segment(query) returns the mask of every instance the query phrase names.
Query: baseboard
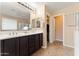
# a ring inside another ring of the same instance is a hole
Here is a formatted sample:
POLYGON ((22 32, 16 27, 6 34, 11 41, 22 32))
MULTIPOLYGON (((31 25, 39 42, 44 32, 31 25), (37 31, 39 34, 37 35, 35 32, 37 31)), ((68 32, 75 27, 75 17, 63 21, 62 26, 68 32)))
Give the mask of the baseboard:
POLYGON ((75 47, 65 44, 62 45, 64 46, 73 48, 75 47))
POLYGON ((53 43, 53 41, 49 41, 49 43, 53 43))
POLYGON ((64 40, 57 39, 55 40, 60 41, 64 42, 62 41, 64 40))
POLYGON ((47 48, 47 46, 42 46, 42 48, 47 48))

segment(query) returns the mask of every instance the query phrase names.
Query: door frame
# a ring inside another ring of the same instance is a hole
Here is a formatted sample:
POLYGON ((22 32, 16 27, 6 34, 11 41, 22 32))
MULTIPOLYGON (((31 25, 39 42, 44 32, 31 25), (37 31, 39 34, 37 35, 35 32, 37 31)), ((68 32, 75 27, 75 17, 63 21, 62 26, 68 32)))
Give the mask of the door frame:
POLYGON ((62 41, 64 46, 64 14, 56 14, 58 15, 53 15, 53 17, 59 16, 62 15, 63 19, 63 34, 62 32, 63 36, 63 40, 62 41))

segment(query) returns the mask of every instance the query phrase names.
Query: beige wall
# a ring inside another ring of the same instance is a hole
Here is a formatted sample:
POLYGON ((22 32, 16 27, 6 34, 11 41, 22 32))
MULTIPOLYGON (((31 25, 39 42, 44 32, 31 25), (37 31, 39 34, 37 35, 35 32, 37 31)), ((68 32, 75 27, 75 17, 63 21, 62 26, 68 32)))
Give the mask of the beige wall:
MULTIPOLYGON (((41 21, 40 19, 41 23, 41 28, 43 31, 43 48, 47 48, 47 14, 50 18, 51 15, 49 11, 50 10, 48 10, 46 5, 40 5, 42 6, 38 7, 37 15, 38 14, 37 16, 41 17, 41 21)), ((52 43, 53 41, 52 37, 53 37, 52 35, 50 39, 49 37, 49 43, 52 43)), ((53 23, 50 23, 50 21, 51 22, 49 17, 49 21, 50 24, 49 25, 53 23)), ((50 31, 51 33, 50 34, 54 34, 50 31)), ((51 28, 51 27, 50 26, 50 28, 51 28)), ((49 35, 49 36, 50 36, 51 35, 49 35)))
MULTIPOLYGON (((47 37, 46 24, 47 24, 46 19, 46 6, 42 4, 36 8, 36 11, 31 13, 31 14, 30 24, 32 25, 32 19, 35 19, 39 17, 40 19, 40 25, 41 27, 40 28, 43 32, 43 46, 41 47, 46 48, 47 48, 47 37)), ((34 24, 35 26, 37 25, 35 24, 34 24)), ((36 23, 36 20, 35 21, 36 23)))
POLYGON ((41 28, 43 31, 43 48, 47 48, 47 29, 46 31, 47 27, 46 24, 47 26, 46 15, 46 6, 44 5, 40 5, 38 8, 38 12, 37 10, 38 14, 37 12, 38 15, 37 16, 41 17, 41 21, 40 19, 41 23, 41 28))
POLYGON ((0 14, 0 31, 2 27, 2 19, 1 21, 2 17, 0 14))
POLYGON ((43 48, 47 48, 47 29, 46 31, 47 27, 46 24, 47 26, 46 15, 46 7, 47 6, 43 5, 42 4, 41 9, 42 14, 39 14, 42 16, 41 23, 42 25, 41 26, 43 30, 43 48))
POLYGON ((53 12, 52 16, 53 14, 53 16, 63 14, 71 13, 75 12, 79 12, 79 4, 75 4, 77 5, 73 5, 63 9, 55 12, 53 12))
MULTIPOLYGON (((53 18, 51 13, 49 11, 46 5, 45 12, 45 16, 49 15, 48 16, 49 16, 49 20, 47 22, 47 18, 46 16, 46 21, 48 25, 49 23, 49 43, 53 43, 55 39, 55 25, 54 18, 53 18)), ((47 30, 47 29, 46 28, 46 30, 47 30)))
POLYGON ((36 19, 35 21, 36 13, 37 12, 30 12, 30 24, 32 28, 35 28, 35 23, 36 19))
POLYGON ((45 12, 46 15, 46 19, 48 25, 49 23, 49 22, 51 15, 47 7, 46 8, 46 14, 45 12), (48 16, 48 17, 47 18, 47 16, 48 16))
MULTIPOLYGON (((73 25, 74 24, 74 20, 70 19, 74 17, 73 16, 71 17, 67 20, 68 19, 63 19, 65 20, 63 21, 67 23, 64 23, 64 37, 64 42, 63 42, 65 46, 74 47, 74 33, 75 29, 74 25, 73 25), (65 26, 69 23, 71 23, 72 25, 69 25, 73 27, 65 26), (70 20, 71 20, 71 21, 70 22, 70 20)), ((53 13, 53 16, 58 15, 65 15, 76 12, 79 12, 79 4, 71 6, 70 6, 61 10, 57 11, 53 13)))

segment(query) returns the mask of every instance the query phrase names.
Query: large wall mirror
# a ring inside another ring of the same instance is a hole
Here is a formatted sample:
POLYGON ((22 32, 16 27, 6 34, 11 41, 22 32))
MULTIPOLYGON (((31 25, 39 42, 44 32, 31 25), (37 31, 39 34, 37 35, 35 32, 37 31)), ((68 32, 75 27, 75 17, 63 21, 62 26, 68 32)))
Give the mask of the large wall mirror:
POLYGON ((30 11, 33 11, 30 6, 29 8, 26 3, 23 3, 23 4, 19 2, 0 2, 0 30, 29 30, 27 29, 31 28, 30 21, 30 11))
POLYGON ((17 30, 17 20, 10 18, 2 17, 2 30, 17 30))

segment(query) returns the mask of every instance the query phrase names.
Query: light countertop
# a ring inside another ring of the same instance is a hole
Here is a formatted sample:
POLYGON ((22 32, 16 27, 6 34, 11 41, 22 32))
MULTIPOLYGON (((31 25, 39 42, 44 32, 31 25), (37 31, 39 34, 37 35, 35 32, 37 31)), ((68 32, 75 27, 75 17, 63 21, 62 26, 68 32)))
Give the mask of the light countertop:
POLYGON ((12 38, 18 37, 31 35, 36 34, 43 33, 43 31, 39 30, 32 30, 27 32, 23 31, 25 32, 19 32, 21 31, 17 32, 17 35, 15 31, 14 33, 16 34, 10 34, 11 32, 9 34, 5 34, 5 31, 4 34, 0 34, 0 40, 2 40, 12 38))

